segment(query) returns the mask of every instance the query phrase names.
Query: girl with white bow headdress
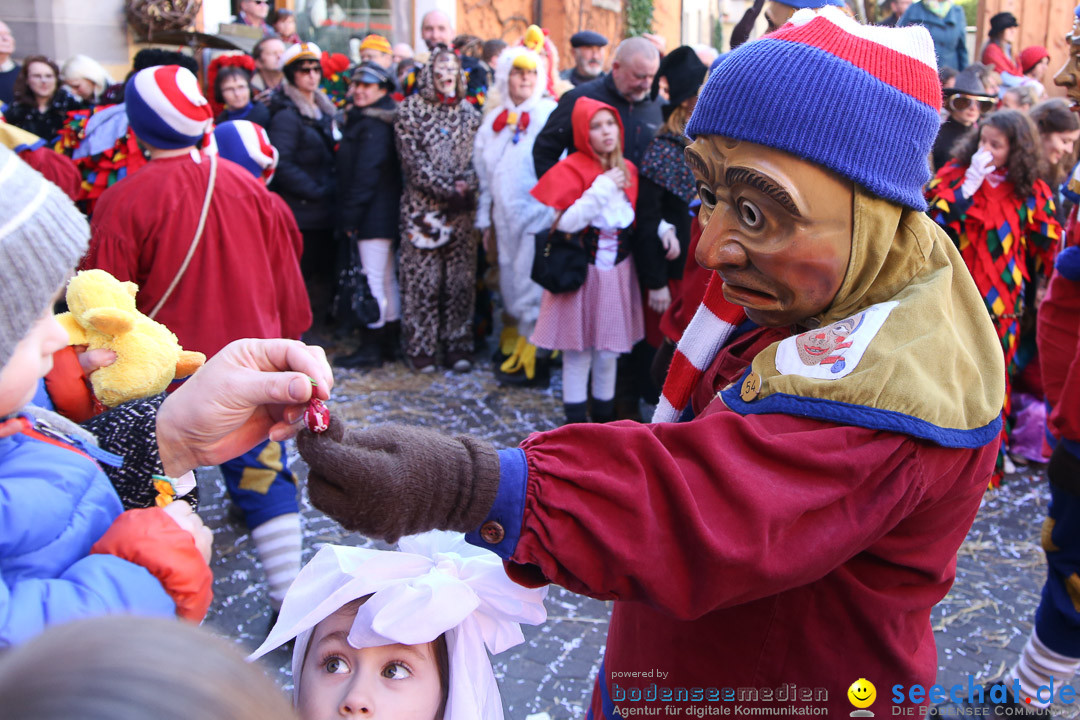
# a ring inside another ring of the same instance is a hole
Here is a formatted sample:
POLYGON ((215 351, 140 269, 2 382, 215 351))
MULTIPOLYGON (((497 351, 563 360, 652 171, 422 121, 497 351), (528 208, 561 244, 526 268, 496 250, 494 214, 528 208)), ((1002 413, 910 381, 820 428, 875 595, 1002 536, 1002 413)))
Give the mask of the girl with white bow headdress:
POLYGON ((398 552, 328 545, 319 550, 287 591, 278 620, 263 644, 248 659, 253 660, 295 638, 292 662, 295 704, 303 720, 345 716, 412 718, 427 720, 503 720, 501 698, 487 652, 499 653, 525 641, 519 623, 538 624, 546 620, 545 588, 528 589, 511 581, 495 553, 467 544, 461 534, 437 531, 400 539, 398 552))

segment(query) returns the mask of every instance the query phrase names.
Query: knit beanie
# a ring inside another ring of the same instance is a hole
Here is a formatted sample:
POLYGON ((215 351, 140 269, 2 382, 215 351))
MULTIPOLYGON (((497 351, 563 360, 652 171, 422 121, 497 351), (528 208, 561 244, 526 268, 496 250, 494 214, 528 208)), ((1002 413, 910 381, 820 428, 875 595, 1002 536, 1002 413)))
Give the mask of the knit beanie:
POLYGON ((130 126, 138 138, 155 148, 169 150, 196 146, 211 131, 213 124, 213 113, 210 105, 200 92, 197 79, 189 70, 176 65, 149 67, 136 73, 127 82, 125 90, 125 104, 130 126))
POLYGON ((369 34, 363 40, 359 48, 361 51, 369 49, 387 54, 392 54, 392 49, 388 40, 383 36, 376 34, 369 34))
POLYGON ((687 136, 716 135, 772 147, 815 162, 865 187, 870 193, 922 212, 927 208, 921 187, 932 177, 927 160, 939 129, 942 98, 933 41, 927 30, 920 26, 893 28, 862 25, 830 5, 819 10, 800 10, 780 29, 729 53, 710 75, 686 129, 687 136))
POLYGON ((0 368, 8 363, 16 346, 50 305, 50 301, 87 250, 90 233, 86 219, 60 189, 30 167, 8 148, 0 146, 0 368))
POLYGON ((269 183, 277 166, 279 156, 276 148, 271 144, 265 129, 259 125, 246 120, 237 120, 223 123, 215 128, 214 133, 219 155, 224 158, 240 165, 250 172, 257 178, 269 183))
POLYGON ((1023 73, 1027 73, 1033 68, 1043 59, 1050 56, 1046 48, 1042 46, 1033 45, 1026 48, 1020 53, 1019 62, 1023 73))

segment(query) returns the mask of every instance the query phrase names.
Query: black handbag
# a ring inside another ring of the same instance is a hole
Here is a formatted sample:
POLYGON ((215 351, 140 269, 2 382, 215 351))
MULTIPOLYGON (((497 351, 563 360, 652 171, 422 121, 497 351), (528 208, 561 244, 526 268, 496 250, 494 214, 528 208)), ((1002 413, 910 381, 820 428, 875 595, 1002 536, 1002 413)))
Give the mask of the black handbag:
POLYGON ((346 250, 345 257, 339 272, 337 291, 333 304, 334 315, 342 324, 366 326, 378 321, 381 315, 381 308, 371 292, 367 277, 363 269, 357 240, 346 238, 346 250))
POLYGON ((582 244, 579 233, 571 234, 553 228, 540 231, 535 236, 535 252, 531 275, 532 280, 548 291, 554 293, 564 293, 576 290, 582 286, 587 274, 589 262, 589 254, 582 244))

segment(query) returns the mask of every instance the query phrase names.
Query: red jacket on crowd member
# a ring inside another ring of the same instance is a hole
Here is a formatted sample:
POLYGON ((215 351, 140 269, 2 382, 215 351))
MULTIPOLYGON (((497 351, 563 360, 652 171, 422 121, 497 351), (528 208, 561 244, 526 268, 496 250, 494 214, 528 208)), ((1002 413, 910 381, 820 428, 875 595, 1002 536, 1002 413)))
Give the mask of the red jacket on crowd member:
POLYGON ((1010 57, 1005 52, 998 44, 991 42, 986 45, 981 60, 983 64, 992 66, 998 73, 1008 73, 1018 77, 1022 76, 1023 72, 1017 63, 1010 57))
MULTIPOLYGON (((212 355, 237 338, 297 338, 311 325, 312 313, 299 267, 303 241, 290 210, 246 169, 219 157, 213 196, 202 237, 187 270, 156 318, 176 334, 183 348, 212 355)), ((155 307, 177 275, 195 237, 208 184, 211 163, 208 155, 199 155, 199 162, 190 154, 153 160, 139 172, 103 192, 93 216, 91 245, 82 267, 104 269, 120 280, 138 283, 137 307, 146 314, 155 307)))

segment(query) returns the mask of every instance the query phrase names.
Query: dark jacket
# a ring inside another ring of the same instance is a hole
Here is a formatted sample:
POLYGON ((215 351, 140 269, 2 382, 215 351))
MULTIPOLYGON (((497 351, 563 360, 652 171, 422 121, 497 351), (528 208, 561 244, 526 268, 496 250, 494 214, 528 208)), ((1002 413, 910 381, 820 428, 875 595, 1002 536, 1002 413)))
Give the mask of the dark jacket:
POLYGON ((48 141, 52 141, 58 134, 66 119, 68 112, 82 108, 84 105, 62 89, 59 89, 49 107, 43 112, 38 110, 36 104, 14 103, 5 110, 4 114, 7 122, 30 132, 48 141))
POLYGON ((938 68, 951 67, 959 71, 965 70, 969 63, 966 42, 966 16, 963 8, 954 4, 943 19, 928 9, 922 1, 913 3, 897 22, 897 28, 916 24, 923 25, 929 32, 934 42, 938 68))
POLYGON ((11 69, 6 71, 0 71, 0 103, 11 105, 14 99, 14 84, 21 68, 20 64, 15 63, 11 69))
POLYGON ((269 127, 270 119, 270 111, 266 106, 259 102, 252 101, 245 110, 233 111, 226 109, 216 118, 215 123, 220 124, 229 121, 242 120, 246 120, 259 125, 266 129, 269 127))
POLYGON ((974 126, 965 126, 949 117, 941 126, 933 148, 933 169, 935 173, 952 158, 952 150, 957 140, 969 131, 974 126))
POLYGON ((692 218, 689 203, 698 197, 693 176, 682 157, 687 142, 680 137, 669 133, 662 133, 651 141, 639 168, 640 177, 636 213, 637 230, 634 251, 635 265, 641 285, 649 289, 658 289, 667 286, 669 279, 678 279, 682 277, 690 240, 692 218), (680 256, 669 262, 657 233, 661 219, 674 225, 680 245, 680 256))
POLYGON ((402 189, 401 169, 395 146, 393 127, 396 104, 388 94, 368 108, 352 108, 347 116, 344 134, 337 155, 337 170, 339 229, 346 233, 355 232, 357 239, 379 238, 395 240, 398 236, 400 205, 402 189))
POLYGON ((334 226, 335 170, 334 155, 333 116, 324 109, 321 118, 315 119, 302 113, 290 94, 291 87, 286 84, 272 96, 270 108, 271 119, 268 131, 271 142, 279 151, 279 162, 270 189, 280 194, 292 210, 300 230, 329 229, 334 226))
POLYGON ((648 99, 640 102, 630 102, 618 93, 612 78, 609 74, 578 86, 564 94, 534 144, 533 155, 536 176, 540 177, 558 162, 564 149, 573 152, 573 133, 571 121, 573 107, 578 97, 588 97, 609 104, 619 112, 624 129, 623 156, 638 165, 646 148, 663 122, 660 102, 648 99))

